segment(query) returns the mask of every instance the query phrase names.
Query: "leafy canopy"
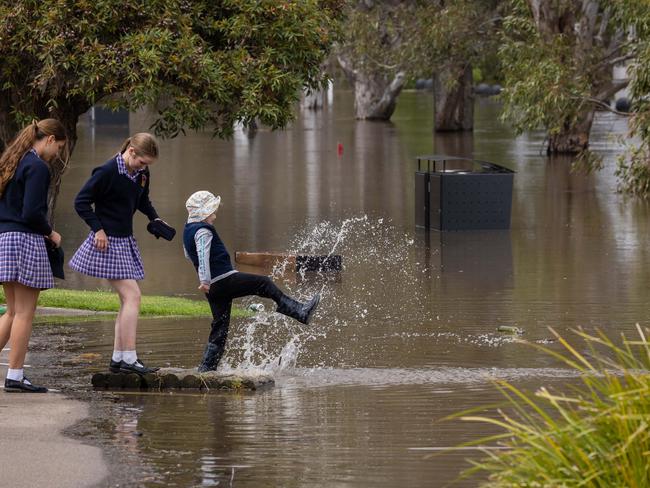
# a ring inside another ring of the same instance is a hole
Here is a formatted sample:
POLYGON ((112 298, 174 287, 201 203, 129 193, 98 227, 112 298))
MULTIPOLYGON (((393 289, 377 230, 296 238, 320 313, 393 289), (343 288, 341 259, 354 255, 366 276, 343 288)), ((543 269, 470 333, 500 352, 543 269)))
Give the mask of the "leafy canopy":
POLYGON ((324 80, 320 65, 337 33, 338 1, 333 0, 134 0, 127 2, 108 0, 64 0, 32 1, 0 0, 0 123, 18 128, 27 118, 53 115, 65 120, 73 127, 79 115, 99 101, 113 108, 123 107, 132 110, 147 104, 155 104, 160 112, 153 129, 160 135, 175 136, 186 128, 197 129, 211 126, 219 137, 229 135, 235 122, 249 123, 256 118, 273 129, 285 125, 292 117, 292 105, 303 88, 318 87, 324 80))
POLYGON ((344 32, 339 50, 344 52, 358 69, 393 74, 399 71, 407 71, 410 77, 421 76, 430 77, 434 71, 444 69, 449 65, 480 64, 494 46, 496 0, 456 0, 452 2, 441 0, 408 0, 397 2, 358 0, 346 0, 344 32))
POLYGON ((628 154, 619 158, 619 166, 616 174, 620 179, 620 190, 639 196, 646 197, 650 196, 650 42, 650 6, 646 0, 613 0, 617 21, 629 26, 631 36, 633 40, 636 57, 628 67, 628 73, 630 77, 629 93, 633 110, 630 122, 630 135, 634 142, 628 144, 628 154))
POLYGON ((579 2, 541 0, 539 10, 547 12, 536 22, 530 4, 527 0, 510 0, 503 20, 502 43, 500 54, 507 90, 503 93, 504 105, 503 118, 512 124, 518 133, 542 127, 546 129, 550 135, 557 134, 578 123, 585 113, 595 110, 592 99, 599 99, 610 95, 605 91, 611 84, 611 65, 607 62, 612 59, 613 49, 619 50, 619 44, 612 39, 617 30, 610 14, 601 9, 588 33, 579 30, 585 14, 579 2))

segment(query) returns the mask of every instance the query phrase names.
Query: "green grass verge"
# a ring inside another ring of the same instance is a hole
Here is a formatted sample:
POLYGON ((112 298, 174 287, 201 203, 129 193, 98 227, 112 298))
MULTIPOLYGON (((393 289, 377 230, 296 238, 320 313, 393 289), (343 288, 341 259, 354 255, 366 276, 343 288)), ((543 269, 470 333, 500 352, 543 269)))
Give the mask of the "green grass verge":
MULTIPOLYGON (((42 292, 39 297, 38 306, 76 309, 83 310, 107 312, 117 312, 119 308, 119 299, 115 293, 103 291, 87 291, 60 289, 51 289, 42 292)), ((141 303, 141 317, 161 317, 165 316, 194 317, 211 316, 210 308, 206 300, 195 300, 177 297, 155 296, 143 296, 141 303)), ((249 312, 233 307, 232 316, 247 316, 249 312)), ((3 292, 0 288, 0 299, 4 304, 5 298, 3 292)), ((78 321, 81 317, 71 317, 78 321)), ((101 319, 101 315, 95 319, 101 319)))

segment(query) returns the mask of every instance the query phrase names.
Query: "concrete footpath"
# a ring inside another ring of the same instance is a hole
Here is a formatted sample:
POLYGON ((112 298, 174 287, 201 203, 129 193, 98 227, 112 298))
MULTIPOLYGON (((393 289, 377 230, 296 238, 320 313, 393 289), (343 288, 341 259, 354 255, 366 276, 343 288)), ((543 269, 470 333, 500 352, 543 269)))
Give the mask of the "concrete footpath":
MULTIPOLYGON (((63 435, 62 431, 88 416, 88 407, 85 403, 69 399, 60 393, 52 392, 45 394, 8 393, 0 388, 0 487, 25 488, 37 487, 58 488, 89 487, 100 484, 108 475, 107 465, 100 449, 63 435)), ((3 386, 6 373, 6 364, 0 367, 0 378, 3 386)), ((0 352, 0 363, 6 363, 7 350, 0 352)))

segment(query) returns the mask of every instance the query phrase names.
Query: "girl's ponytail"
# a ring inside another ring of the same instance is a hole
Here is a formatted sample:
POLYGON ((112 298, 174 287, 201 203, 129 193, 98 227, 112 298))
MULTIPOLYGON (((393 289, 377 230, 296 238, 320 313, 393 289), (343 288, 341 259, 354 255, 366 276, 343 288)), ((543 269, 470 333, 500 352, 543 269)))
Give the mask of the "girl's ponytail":
POLYGON ((122 145, 121 150, 120 148, 120 153, 124 153, 128 148, 131 144, 131 137, 130 137, 126 139, 122 145))
POLYGON ((124 153, 129 147, 133 147, 137 155, 150 157, 156 159, 158 158, 159 150, 158 143, 155 137, 149 133, 144 132, 142 133, 137 133, 125 140, 119 152, 124 153))
POLYGON ((0 197, 2 196, 8 183, 14 175, 18 164, 24 155, 34 144, 38 140, 53 135, 56 140, 66 140, 65 130, 61 122, 55 119, 45 119, 40 122, 36 120, 21 130, 18 134, 9 144, 0 157, 0 197))

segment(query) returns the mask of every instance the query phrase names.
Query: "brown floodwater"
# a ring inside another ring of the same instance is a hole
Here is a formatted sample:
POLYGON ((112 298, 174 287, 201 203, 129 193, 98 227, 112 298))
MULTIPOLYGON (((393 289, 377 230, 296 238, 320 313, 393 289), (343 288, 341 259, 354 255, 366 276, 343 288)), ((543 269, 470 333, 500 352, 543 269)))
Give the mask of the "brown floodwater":
MULTIPOLYGON (((270 270, 282 287, 304 299, 318 290, 324 297, 311 326, 305 327, 272 313, 269 301, 245 298, 240 305, 263 301, 267 310, 249 318, 234 319, 223 368, 270 371, 277 381, 274 389, 256 393, 164 394, 123 394, 118 398, 119 422, 107 434, 150 466, 154 475, 141 483, 146 486, 329 487, 437 487, 456 478, 476 452, 460 451, 431 457, 440 450, 495 431, 481 425, 440 419, 464 409, 501 401, 490 379, 505 378, 526 389, 571 381, 573 374, 545 355, 496 331, 500 325, 523 328, 525 339, 554 347, 548 327, 567 334, 574 328, 601 329, 610 334, 631 333, 636 322, 648 325, 647 291, 650 284, 649 218, 648 204, 617 194, 614 173, 626 122, 606 113, 597 116, 592 147, 604 157, 604 170, 592 175, 572 173, 566 157, 548 161, 542 154, 544 133, 532 132, 518 137, 498 120, 500 105, 494 100, 477 100, 474 134, 432 136, 432 95, 405 91, 391 123, 354 121, 351 92, 335 91, 324 111, 302 111, 290 128, 280 132, 260 130, 254 135, 238 130, 231 141, 212 139, 209 133, 191 134, 163 142, 160 160, 152 168, 152 199, 161 216, 180 230, 185 217, 184 201, 194 190, 209 190, 223 197, 216 225, 229 250, 341 254, 345 268, 338 274, 293 274, 270 270), (414 189, 415 155, 444 152, 492 161, 515 170, 511 231, 443 233, 419 231, 414 226, 414 189)), ((147 113, 132 114, 129 128, 94 128, 82 123, 71 169, 64 179, 56 221, 69 256, 88 231, 72 209, 72 199, 93 167, 112 157, 129 131, 146 130, 151 121, 147 113)), ((150 365, 196 366, 209 330, 209 320, 154 320, 140 322, 138 353, 150 365)), ((145 263, 144 293, 189 296, 198 298, 196 274, 183 256, 181 240, 158 241, 146 233, 144 217, 136 217, 136 233, 145 263)), ((106 367, 112 345, 112 322, 80 324, 75 333, 85 345, 84 351, 103 355, 87 372, 106 367)), ((106 288, 106 283, 68 271, 65 288, 106 288)), ((461 481, 457 486, 476 486, 474 479, 461 481)))

